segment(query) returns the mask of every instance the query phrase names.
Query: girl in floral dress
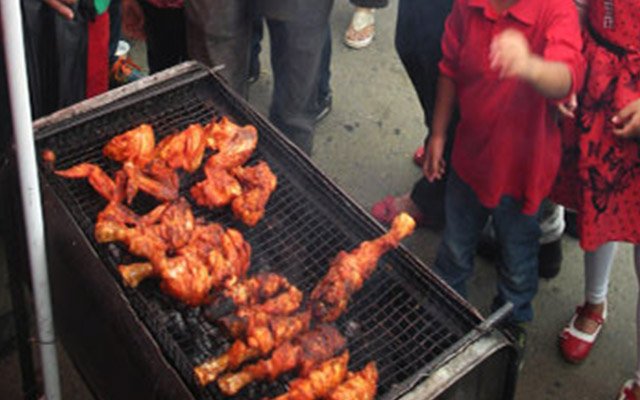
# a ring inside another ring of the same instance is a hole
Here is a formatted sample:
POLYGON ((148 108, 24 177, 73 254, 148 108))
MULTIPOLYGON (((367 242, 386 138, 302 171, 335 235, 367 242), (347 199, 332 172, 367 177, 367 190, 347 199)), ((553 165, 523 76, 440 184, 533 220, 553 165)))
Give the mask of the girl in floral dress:
MULTIPOLYGON (((635 137, 640 137, 640 0, 582 0, 578 5, 584 15, 585 43, 584 54, 589 66, 584 88, 578 96, 578 107, 573 119, 566 119, 563 135, 563 162, 553 198, 558 202, 578 211, 578 225, 581 246, 585 251, 585 303, 579 307, 560 337, 560 349, 566 360, 576 363, 583 361, 588 355, 606 319, 606 297, 610 271, 617 240, 634 244, 634 257, 636 273, 640 282, 640 143, 635 137)), ((638 354, 638 366, 635 377, 624 384, 617 399, 623 400, 640 399, 640 354, 638 354)), ((638 343, 640 343, 640 298, 637 307, 638 321, 638 343)))

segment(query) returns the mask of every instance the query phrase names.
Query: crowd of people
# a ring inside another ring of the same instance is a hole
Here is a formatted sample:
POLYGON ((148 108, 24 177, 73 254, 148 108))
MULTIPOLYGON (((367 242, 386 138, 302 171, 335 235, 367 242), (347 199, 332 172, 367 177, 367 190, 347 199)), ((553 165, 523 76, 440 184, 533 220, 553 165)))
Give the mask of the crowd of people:
MULTIPOLYGON (((419 98, 428 135, 413 157, 424 174, 411 190, 399 197, 387 196, 372 207, 372 216, 387 224, 401 211, 409 212, 423 228, 444 229, 433 270, 464 297, 467 282, 473 273, 475 252, 489 245, 498 269, 494 309, 508 302, 515 306, 505 328, 519 346, 524 347, 527 323, 533 319, 532 301, 537 292, 539 277, 552 278, 558 274, 562 258, 560 240, 564 227, 564 207, 576 212, 579 242, 584 252, 585 299, 560 334, 559 350, 568 362, 578 363, 587 357, 607 318, 607 288, 617 241, 633 243, 636 274, 640 283, 640 32, 640 1, 582 0, 399 0, 395 39, 396 50, 419 98)), ((312 154, 314 125, 331 111, 331 0, 22 0, 25 21, 33 113, 37 117, 109 89, 109 72, 131 64, 117 54, 121 21, 137 21, 130 16, 137 13, 146 43, 150 74, 192 58, 210 66, 224 66, 220 73, 237 93, 246 97, 249 84, 259 78, 261 44, 265 27, 269 33, 273 88, 269 119, 306 153, 312 154), (87 77, 79 85, 68 85, 78 76, 87 77)), ((388 5, 388 0, 350 0, 355 9, 344 34, 344 44, 355 50, 370 46, 375 36, 375 11, 388 5)), ((634 378, 623 384, 618 399, 640 400, 640 298, 637 305, 638 333, 638 366, 634 378)))

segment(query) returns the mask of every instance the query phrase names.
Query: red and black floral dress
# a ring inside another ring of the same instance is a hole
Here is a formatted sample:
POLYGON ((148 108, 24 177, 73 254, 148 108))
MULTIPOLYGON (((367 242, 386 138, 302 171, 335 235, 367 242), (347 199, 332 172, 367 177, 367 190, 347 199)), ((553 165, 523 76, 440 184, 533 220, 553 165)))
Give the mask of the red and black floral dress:
POLYGON ((552 198, 559 203, 578 211, 578 225, 581 247, 589 252, 610 241, 625 241, 640 245, 640 146, 637 140, 616 137, 612 132, 611 118, 626 105, 640 97, 640 0, 590 0, 589 4, 584 53, 588 66, 587 75, 584 87, 578 98, 579 104, 576 119, 563 121, 563 157, 562 164, 552 198))

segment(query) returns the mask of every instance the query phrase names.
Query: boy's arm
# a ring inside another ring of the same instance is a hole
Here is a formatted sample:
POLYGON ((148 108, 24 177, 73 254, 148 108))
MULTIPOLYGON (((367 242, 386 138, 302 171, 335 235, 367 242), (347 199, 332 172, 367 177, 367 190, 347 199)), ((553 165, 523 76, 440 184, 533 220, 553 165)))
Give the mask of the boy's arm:
POLYGON ((513 77, 521 79, 530 84, 545 97, 553 99, 560 99, 568 95, 573 85, 571 72, 566 63, 559 61, 549 61, 531 52, 526 37, 519 31, 512 29, 508 29, 495 37, 491 45, 491 67, 498 70, 501 77, 506 78, 513 77))
POLYGON ((446 141, 447 131, 455 105, 456 97, 455 85, 453 79, 447 75, 441 74, 438 79, 437 88, 437 93, 431 132, 425 144, 425 161, 423 164, 423 173, 427 180, 432 182, 443 177, 445 172, 445 164, 443 155, 446 141))

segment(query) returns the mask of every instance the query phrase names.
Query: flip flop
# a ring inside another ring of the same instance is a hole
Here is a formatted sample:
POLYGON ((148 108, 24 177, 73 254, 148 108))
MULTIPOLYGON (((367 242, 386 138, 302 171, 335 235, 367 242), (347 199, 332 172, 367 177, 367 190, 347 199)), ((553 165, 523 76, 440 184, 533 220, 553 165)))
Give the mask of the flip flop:
POLYGON ((359 9, 354 12, 350 25, 345 33, 344 41, 347 46, 356 49, 360 49, 369 45, 372 41, 375 34, 375 23, 374 10, 359 10, 359 9))

